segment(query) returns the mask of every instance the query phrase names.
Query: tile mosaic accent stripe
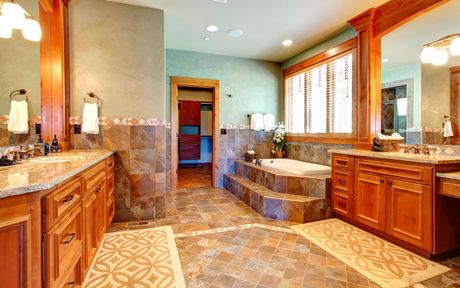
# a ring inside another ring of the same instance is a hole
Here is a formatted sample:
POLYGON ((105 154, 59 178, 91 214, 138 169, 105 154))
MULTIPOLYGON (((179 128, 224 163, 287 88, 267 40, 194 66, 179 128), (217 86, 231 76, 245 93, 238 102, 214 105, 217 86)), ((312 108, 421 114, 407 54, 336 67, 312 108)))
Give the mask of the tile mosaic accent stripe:
MULTIPOLYGON (((127 126, 166 126, 171 125, 164 120, 162 120, 155 118, 148 118, 126 117, 99 117, 99 125, 106 126, 122 126, 120 125, 127 126)), ((69 125, 82 125, 82 116, 70 116, 69 119, 69 125)))
POLYGON ((258 223, 254 223, 252 224, 247 224, 229 227, 211 229, 205 230, 188 232, 175 234, 175 238, 180 238, 196 236, 226 232, 240 230, 252 228, 258 228, 267 229, 275 231, 278 231, 286 233, 296 234, 296 232, 288 228, 286 228, 275 226, 267 225, 258 223))
MULTIPOLYGON (((41 124, 41 116, 39 115, 34 115, 29 118, 29 120, 30 124, 34 125, 35 124, 41 124)), ((9 115, 0 115, 0 125, 7 125, 9 120, 9 115)))

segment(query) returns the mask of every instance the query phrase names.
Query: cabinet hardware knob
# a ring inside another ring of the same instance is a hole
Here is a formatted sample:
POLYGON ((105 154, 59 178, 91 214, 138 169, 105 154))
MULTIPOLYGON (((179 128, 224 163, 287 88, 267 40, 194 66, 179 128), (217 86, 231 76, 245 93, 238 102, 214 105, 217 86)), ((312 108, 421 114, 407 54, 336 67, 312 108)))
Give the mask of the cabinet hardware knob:
POLYGON ((341 165, 346 166, 348 162, 343 160, 337 160, 337 162, 336 160, 337 164, 341 165))
POLYGON ((67 287, 75 287, 75 282, 73 281, 74 282, 69 282, 64 285, 67 287))
POLYGON ((392 185, 392 181, 388 181, 388 184, 391 185, 392 185))
POLYGON ((338 182, 343 185, 347 184, 346 183, 346 181, 341 179, 339 179, 338 182))
POLYGON ((384 179, 380 179, 380 183, 384 183, 385 182, 384 179))
POLYGON ((62 202, 64 205, 68 205, 74 198, 74 197, 73 193, 72 195, 68 195, 62 202))
POLYGON ((75 233, 71 233, 67 235, 66 238, 68 238, 61 242, 64 244, 68 244, 72 242, 75 238, 76 234, 75 233))
POLYGON ((95 191, 95 193, 99 194, 100 193, 102 189, 101 188, 97 188, 95 191))

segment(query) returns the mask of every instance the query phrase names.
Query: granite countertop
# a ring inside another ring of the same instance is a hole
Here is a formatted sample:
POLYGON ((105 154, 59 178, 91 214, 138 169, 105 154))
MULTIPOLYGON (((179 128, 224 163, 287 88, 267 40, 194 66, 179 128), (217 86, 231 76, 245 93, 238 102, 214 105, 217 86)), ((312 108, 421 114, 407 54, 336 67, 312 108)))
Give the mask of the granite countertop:
POLYGON ((350 149, 332 149, 328 152, 339 154, 357 156, 376 158, 392 160, 408 161, 413 162, 429 164, 453 164, 460 163, 460 156, 436 155, 422 155, 408 154, 397 152, 375 152, 366 150, 350 149))
POLYGON ((459 180, 460 182, 460 171, 457 171, 453 172, 449 172, 437 173, 436 176, 442 178, 450 179, 455 180, 459 180))
POLYGON ((2 198, 24 194, 50 189, 74 176, 95 164, 111 156, 115 152, 107 150, 73 150, 61 153, 51 154, 45 157, 39 157, 32 159, 23 161, 21 164, 17 164, 12 166, 0 167, 0 198, 2 198), (47 162, 39 162, 41 161, 49 161, 47 162))

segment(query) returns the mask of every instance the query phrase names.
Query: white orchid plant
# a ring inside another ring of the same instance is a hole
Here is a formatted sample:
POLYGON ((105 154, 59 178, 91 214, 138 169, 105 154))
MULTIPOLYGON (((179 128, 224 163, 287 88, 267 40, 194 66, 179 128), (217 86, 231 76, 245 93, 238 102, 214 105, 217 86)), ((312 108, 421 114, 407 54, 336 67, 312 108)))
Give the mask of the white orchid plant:
POLYGON ((279 123, 278 123, 274 131, 273 139, 274 147, 275 145, 275 150, 281 153, 286 145, 285 136, 286 138, 286 128, 282 121, 279 123))

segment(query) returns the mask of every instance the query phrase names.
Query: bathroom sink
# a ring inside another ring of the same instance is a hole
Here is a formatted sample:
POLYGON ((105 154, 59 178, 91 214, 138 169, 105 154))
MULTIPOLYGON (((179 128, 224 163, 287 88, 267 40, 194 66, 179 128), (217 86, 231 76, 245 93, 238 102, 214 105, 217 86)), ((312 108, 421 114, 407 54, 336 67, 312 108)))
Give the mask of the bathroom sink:
POLYGON ((81 160, 85 158, 81 156, 64 156, 58 157, 60 156, 52 157, 54 156, 48 157, 50 156, 46 157, 42 157, 31 159, 30 158, 29 162, 34 163, 61 163, 74 161, 79 160, 81 160))

